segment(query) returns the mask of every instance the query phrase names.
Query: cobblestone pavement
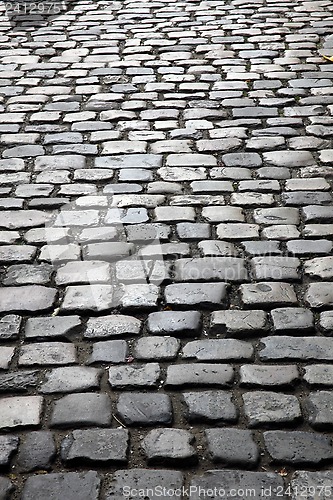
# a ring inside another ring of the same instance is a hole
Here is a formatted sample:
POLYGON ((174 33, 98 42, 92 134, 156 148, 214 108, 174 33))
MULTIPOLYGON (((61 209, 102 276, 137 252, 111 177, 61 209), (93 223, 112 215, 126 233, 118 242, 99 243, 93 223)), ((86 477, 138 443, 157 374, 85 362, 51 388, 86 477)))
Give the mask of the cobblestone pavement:
POLYGON ((1 4, 0 47, 0 122, 1 144, 0 175, 0 280, 0 431, 0 499, 49 500, 119 500, 123 498, 212 498, 329 498, 333 493, 333 363, 333 208, 331 188, 333 169, 333 65, 321 55, 333 55, 333 2, 329 0, 96 1, 80 0, 58 15, 13 14, 13 4, 1 4))

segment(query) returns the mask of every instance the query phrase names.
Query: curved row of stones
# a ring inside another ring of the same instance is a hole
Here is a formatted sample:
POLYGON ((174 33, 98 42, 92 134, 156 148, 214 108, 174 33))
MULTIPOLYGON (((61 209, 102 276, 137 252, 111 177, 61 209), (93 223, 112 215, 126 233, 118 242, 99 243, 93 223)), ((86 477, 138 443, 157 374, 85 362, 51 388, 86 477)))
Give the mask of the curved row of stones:
POLYGON ((0 315, 0 499, 47 500, 105 500, 141 497, 153 500, 161 496, 174 498, 325 497, 332 496, 333 354, 333 315, 332 258, 333 65, 321 56, 332 56, 332 0, 216 0, 96 1, 82 0, 66 4, 58 15, 15 12, 14 5, 0 4, 0 315))

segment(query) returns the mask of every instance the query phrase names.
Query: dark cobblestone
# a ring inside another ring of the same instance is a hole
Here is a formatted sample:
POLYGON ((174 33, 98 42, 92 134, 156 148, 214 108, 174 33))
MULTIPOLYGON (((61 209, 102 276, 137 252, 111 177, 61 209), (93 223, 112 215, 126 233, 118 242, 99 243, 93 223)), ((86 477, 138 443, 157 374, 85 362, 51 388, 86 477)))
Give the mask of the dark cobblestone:
POLYGON ((228 466, 230 465, 237 466, 253 466, 258 462, 259 456, 258 448, 253 439, 251 431, 239 429, 207 429, 205 433, 208 444, 208 450, 214 462, 222 463, 228 466))
POLYGON ((296 431, 292 432, 278 431, 268 431, 264 433, 265 444, 273 462, 276 463, 304 465, 319 464, 328 460, 332 460, 333 456, 333 450, 331 440, 328 436, 306 432, 296 431))
POLYGON ((62 459, 66 464, 85 463, 89 462, 102 464, 127 463, 128 431, 124 429, 92 429, 90 430, 76 430, 62 441, 61 446, 61 455, 62 459))
MULTIPOLYGON (((332 244, 333 221, 332 174, 333 93, 331 63, 322 56, 332 56, 332 0, 285 2, 281 0, 248 2, 244 0, 131 2, 96 1, 87 3, 76 0, 62 5, 58 15, 0 7, 0 284, 0 423, 2 443, 20 442, 3 449, 4 460, 0 499, 105 499, 179 497, 171 488, 192 485, 210 488, 240 489, 237 498, 248 498, 246 488, 255 487, 258 499, 262 487, 278 500, 277 486, 298 499, 297 486, 330 486, 331 446, 332 335, 333 331, 332 244), (146 489, 160 484, 169 489, 161 495, 146 489), (125 493, 125 485, 145 491, 125 493), (186 467, 185 481, 177 468, 186 467)), ((203 497, 196 489, 190 497, 203 497)), ((206 495, 218 499, 218 491, 206 495)))

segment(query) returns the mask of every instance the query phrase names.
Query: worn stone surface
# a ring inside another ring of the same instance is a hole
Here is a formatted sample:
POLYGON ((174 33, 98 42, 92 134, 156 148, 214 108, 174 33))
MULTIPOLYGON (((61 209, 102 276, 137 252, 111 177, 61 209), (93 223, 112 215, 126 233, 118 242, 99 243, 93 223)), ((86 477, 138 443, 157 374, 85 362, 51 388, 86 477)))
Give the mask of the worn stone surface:
POLYGON ((110 316, 104 316, 97 318, 92 318, 88 320, 87 327, 85 333, 85 337, 94 339, 105 338, 116 336, 127 335, 138 335, 140 331, 140 327, 141 323, 138 319, 128 316, 124 315, 118 315, 117 314, 110 316))
POLYGON ((40 424, 43 400, 43 398, 39 396, 24 396, 22 397, 8 397, 1 399, 1 412, 0 425, 2 429, 8 429, 17 427, 36 426, 40 424))
POLYGON ((207 391, 189 392, 183 393, 183 397, 186 408, 186 413, 187 419, 191 422, 210 422, 219 423, 236 422, 238 414, 236 408, 231 399, 231 395, 224 391, 213 390, 211 391, 207 391))
POLYGON ((161 469, 147 469, 137 468, 133 469, 119 470, 114 473, 112 482, 106 493, 105 500, 110 500, 115 498, 120 499, 123 494, 124 488, 127 488, 142 491, 146 490, 147 499, 154 500, 159 496, 155 493, 157 487, 163 489, 165 488, 170 490, 170 498, 174 500, 178 497, 171 492, 176 491, 183 486, 183 476, 181 472, 177 471, 161 469))
POLYGON ((333 216, 333 65, 322 56, 333 56, 332 0, 286 2, 282 0, 181 0, 149 2, 100 0, 55 2, 47 13, 41 4, 4 2, 0 9, 0 345, 0 416, 1 440, 20 438, 14 451, 5 447, 0 498, 110 500, 129 498, 233 498, 232 493, 172 491, 189 484, 240 490, 235 497, 248 499, 247 486, 256 488, 255 498, 300 498, 296 485, 327 485, 333 458, 326 440, 332 428, 333 291, 332 252, 333 216), (146 438, 151 446, 147 456, 140 445, 146 438), (159 485, 169 488, 165 491, 148 490, 159 485), (188 432, 197 439, 191 445, 188 432), (136 491, 123 491, 126 484, 136 491))
POLYGON ((32 286, 12 287, 4 287, 0 289, 0 311, 4 313, 16 312, 29 313, 35 313, 49 310, 52 308, 56 295, 56 291, 55 289, 37 285, 30 285, 32 286))
POLYGON ((51 427, 64 427, 100 425, 108 425, 111 421, 111 403, 109 398, 106 394, 84 393, 80 393, 76 394, 69 394, 55 401, 51 421, 51 427))
POLYGON ((92 429, 90 430, 76 430, 62 441, 61 446, 61 455, 64 462, 68 464, 83 463, 90 462, 103 464, 122 463, 127 461, 128 435, 128 431, 121 429, 92 429))
POLYGON ((249 427, 258 427, 267 425, 292 424, 301 419, 301 410, 296 396, 277 394, 273 392, 263 391, 259 392, 243 393, 244 411, 247 418, 249 427))
POLYGON ((8 466, 10 462, 12 456, 17 450, 19 444, 19 440, 18 437, 10 436, 0 436, 0 465, 1 467, 8 466))
POLYGON ((223 429, 207 429, 205 433, 208 445, 208 450, 214 462, 218 462, 227 465, 250 466, 256 464, 259 458, 259 450, 252 437, 251 431, 239 429, 225 428, 223 429))
POLYGON ((149 387, 156 387, 158 379, 160 375, 160 369, 158 363, 150 363, 143 365, 136 365, 115 367, 109 368, 109 382, 112 388, 124 388, 149 387))
POLYGON ((253 352, 253 348, 250 343, 232 339, 212 339, 208 340, 200 340, 186 343, 182 351, 182 357, 185 359, 190 358, 194 358, 199 361, 222 360, 240 360, 251 359, 253 352))
POLYGON ((199 330, 201 322, 201 316, 199 312, 195 311, 178 312, 176 311, 165 311, 161 312, 153 313, 148 316, 148 329, 151 334, 168 334, 186 336, 194 336, 199 330))
POLYGON ((161 462, 175 464, 187 464, 196 462, 196 453, 195 449, 192 445, 194 438, 188 430, 161 428, 150 431, 144 439, 142 444, 148 463, 159 463, 161 462))
POLYGON ((19 453, 17 459, 17 466, 20 471, 29 472, 36 470, 50 470, 56 454, 56 448, 51 431, 35 431, 28 434, 25 439, 21 444, 19 453))
POLYGON ((216 499, 219 498, 218 492, 223 484, 223 490, 230 491, 233 489, 239 490, 238 498, 241 500, 245 500, 247 497, 247 492, 252 491, 252 495, 256 498, 260 498, 262 490, 271 487, 277 491, 284 488, 284 483, 282 477, 273 472, 250 472, 242 470, 208 470, 202 474, 194 476, 190 484, 194 490, 193 499, 199 500, 200 496, 200 491, 212 489, 213 490, 213 494, 212 498, 216 499))
POLYGON ((55 368, 46 374, 45 380, 40 389, 42 393, 57 393, 78 392, 86 390, 99 388, 99 380, 101 373, 98 369, 85 367, 73 366, 75 367, 65 367, 55 368))
POLYGON ((263 387, 268 387, 275 388, 281 386, 291 386, 297 383, 299 375, 296 365, 285 365, 281 366, 269 365, 249 365, 251 364, 241 366, 240 371, 240 384, 244 386, 263 387))
POLYGON ((81 322, 79 316, 69 316, 67 317, 55 317, 33 318, 29 318, 26 324, 25 331, 25 337, 31 339, 36 339, 65 338, 69 339, 74 335, 81 325, 81 322))
POLYGON ((232 381, 234 377, 234 371, 230 365, 201 363, 199 364, 188 364, 172 365, 168 367, 165 385, 172 387, 173 386, 203 386, 208 385, 219 386, 228 386, 232 381))
POLYGON ((329 428, 332 424, 333 413, 332 412, 332 392, 328 391, 320 391, 316 393, 311 393, 307 399, 307 413, 308 411, 310 425, 316 428, 329 428))
POLYGON ((146 394, 130 392, 120 395, 117 405, 117 414, 121 421, 128 425, 140 425, 169 424, 172 420, 172 407, 170 399, 166 394, 146 394))
POLYGON ((296 431, 292 432, 284 431, 266 431, 264 435, 265 444, 268 452, 273 462, 278 463, 303 465, 308 464, 319 464, 332 459, 333 451, 331 439, 327 436, 319 434, 315 434, 308 432, 296 431))
POLYGON ((60 473, 54 473, 47 475, 36 475, 29 478, 26 482, 23 490, 22 497, 26 500, 52 498, 59 500, 65 496, 68 500, 73 500, 77 498, 81 498, 85 500, 97 500, 100 488, 100 480, 96 471, 88 471, 78 473, 74 472, 60 473))

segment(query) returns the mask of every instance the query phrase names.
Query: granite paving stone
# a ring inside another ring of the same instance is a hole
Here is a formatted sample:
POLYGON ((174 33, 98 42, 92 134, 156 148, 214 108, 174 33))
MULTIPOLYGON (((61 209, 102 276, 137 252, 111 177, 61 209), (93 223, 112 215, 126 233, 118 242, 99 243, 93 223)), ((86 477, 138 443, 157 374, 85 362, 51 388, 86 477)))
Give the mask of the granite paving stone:
POLYGON ((51 427, 74 427, 99 426, 108 426, 111 421, 111 403, 109 398, 106 394, 90 393, 84 393, 68 394, 55 401, 54 404, 50 423, 51 427))
POLYGON ((37 470, 50 470, 56 454, 56 448, 51 431, 34 431, 29 433, 21 444, 17 458, 17 467, 20 472, 31 472, 37 470))
POLYGON ((294 464, 298 466, 305 465, 315 465, 332 459, 333 450, 331 440, 328 436, 320 434, 314 434, 310 432, 298 431, 268 431, 264 432, 264 438, 266 447, 271 459, 275 463, 280 463, 290 465, 294 464))
POLYGON ((134 344, 133 351, 134 349, 134 354, 137 359, 150 360, 170 360, 176 358, 180 347, 180 341, 174 337, 164 336, 154 336, 152 337, 144 337, 137 340, 134 344))
POLYGON ((13 455, 17 450, 19 443, 19 439, 18 437, 10 436, 0 436, 0 467, 4 467, 8 466, 13 455))
POLYGON ((20 396, 16 397, 6 397, 1 400, 1 412, 0 425, 1 429, 15 429, 16 427, 39 426, 41 421, 41 415, 42 411, 43 399, 41 396, 20 396))
POLYGON ((129 438, 128 431, 124 429, 92 429, 88 430, 75 430, 62 441, 61 446, 61 457, 64 463, 69 465, 79 463, 87 463, 91 462, 95 464, 109 464, 126 463, 127 459, 128 440, 129 438))
POLYGON ((229 393, 225 391, 215 390, 208 391, 203 391, 187 392, 183 393, 183 398, 186 408, 185 412, 187 420, 190 422, 211 422, 222 425, 228 423, 236 423, 238 416, 238 412, 234 403, 233 402, 229 393))
POLYGON ((197 459, 196 451, 192 444, 194 440, 194 436, 189 432, 185 430, 173 428, 162 428, 158 429, 154 429, 148 433, 142 442, 142 446, 146 456, 148 463, 158 464, 159 463, 168 463, 181 465, 182 463, 186 464, 195 463, 197 459))
POLYGON ((242 429, 224 428, 222 429, 206 429, 205 434, 208 445, 208 451, 212 458, 213 462, 222 463, 228 466, 241 466, 250 467, 256 464, 259 458, 259 450, 253 439, 251 431, 242 429))
MULTIPOLYGON (((249 491, 251 491, 253 496, 260 497, 262 492, 271 487, 277 491, 284 488, 284 482, 281 476, 274 472, 251 472, 244 470, 234 470, 212 469, 193 476, 190 484, 193 489, 193 499, 199 500, 200 496, 200 491, 212 489, 213 494, 212 498, 217 499, 220 487, 223 485, 223 490, 230 491, 236 489, 240 500, 245 500, 249 491)), ((236 492, 232 491, 233 495, 236 492)), ((278 498, 276 495, 274 498, 278 498)))
POLYGON ((99 389, 99 381, 101 373, 100 370, 93 368, 75 366, 73 367, 62 367, 53 369, 46 374, 45 380, 41 386, 40 391, 45 394, 54 393, 67 393, 78 392, 86 390, 99 389))
POLYGON ((28 286, 14 287, 3 287, 0 291, 0 311, 5 313, 16 312, 29 313, 40 312, 50 310, 54 303, 57 291, 53 288, 37 285, 26 285, 28 286))
POLYGON ((199 386, 229 386, 234 377, 234 369, 229 365, 217 364, 201 363, 196 364, 186 364, 172 365, 168 367, 165 385, 169 387, 194 386, 194 387, 199 386))
POLYGON ((85 472, 75 472, 53 473, 46 475, 38 475, 30 476, 25 483, 22 495, 22 499, 27 500, 41 500, 49 497, 59 500, 65 496, 69 500, 73 500, 77 498, 84 500, 97 500, 100 489, 100 480, 96 471, 89 471, 85 472))
POLYGON ((112 388, 127 389, 145 387, 156 387, 157 385, 160 374, 160 368, 158 363, 150 363, 146 364, 136 364, 128 366, 111 367, 109 370, 109 382, 112 388))
POLYGON ((207 340, 197 340, 187 343, 182 350, 182 357, 185 359, 190 358, 194 358, 199 361, 224 360, 241 360, 250 359, 253 355, 253 348, 250 343, 233 339, 211 339, 207 340))
POLYGON ((151 426, 155 424, 170 424, 173 416, 171 401, 169 396, 165 394, 148 394, 129 392, 120 395, 117 405, 117 415, 120 420, 127 425, 151 426))
POLYGON ((315 428, 320 429, 330 428, 332 424, 332 392, 328 391, 319 391, 315 393, 314 392, 310 393, 307 399, 306 404, 308 415, 310 425, 315 428))
MULTIPOLYGON (((278 389, 280 387, 294 386, 300 380, 300 376, 296 365, 285 365, 281 366, 269 365, 259 365, 250 364, 241 366, 240 371, 240 386, 257 387, 266 387, 274 389, 278 389)), ((254 393, 248 393, 250 398, 254 393)))
POLYGON ((183 474, 177 470, 155 469, 149 469, 138 468, 134 469, 117 470, 113 475, 111 484, 106 491, 106 500, 110 500, 114 498, 120 499, 123 494, 125 488, 141 491, 146 490, 148 500, 156 500, 158 497, 158 488, 160 488, 162 492, 167 488, 170 492, 170 498, 173 500, 177 499, 176 492, 183 487, 183 474))
POLYGON ((271 425, 290 425, 301 419, 301 410, 296 396, 291 395, 277 394, 273 392, 265 391, 257 392, 248 392, 243 395, 244 407, 244 411, 247 418, 249 427, 253 428, 271 425))
POLYGON ((79 316, 71 316, 63 317, 55 316, 53 317, 29 318, 26 323, 24 334, 27 339, 45 339, 64 338, 69 339, 81 328, 81 321, 79 316))
POLYGON ((47 13, 42 5, 3 5, 0 9, 0 388, 0 454, 3 459, 0 499, 106 500, 175 498, 289 498, 331 497, 332 429, 333 345, 333 197, 333 73, 332 0, 254 0, 171 0, 145 1, 75 0, 54 4, 47 13))
POLYGON ((0 493, 2 497, 5 500, 8 498, 9 494, 11 494, 12 493, 14 489, 14 485, 13 484, 10 480, 5 477, 1 477, 0 480, 0 493))
POLYGON ((163 311, 149 314, 147 326, 149 332, 154 335, 164 334, 184 336, 193 336, 199 331, 201 323, 201 314, 197 311, 187 311, 183 312, 173 311, 163 311))

